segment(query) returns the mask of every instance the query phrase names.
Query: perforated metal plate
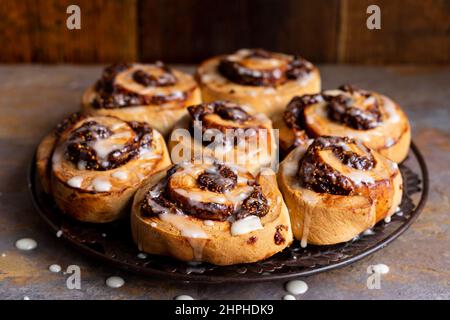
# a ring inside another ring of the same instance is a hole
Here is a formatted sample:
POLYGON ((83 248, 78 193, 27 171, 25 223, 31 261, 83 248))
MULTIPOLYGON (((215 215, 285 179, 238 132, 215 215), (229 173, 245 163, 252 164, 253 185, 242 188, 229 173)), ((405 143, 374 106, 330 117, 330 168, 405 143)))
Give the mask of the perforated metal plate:
POLYGON ((56 207, 51 197, 45 194, 37 178, 34 158, 30 167, 29 178, 29 186, 36 209, 42 217, 55 232, 62 230, 61 238, 67 241, 83 252, 102 261, 123 269, 147 276, 153 276, 173 280, 199 282, 251 282, 305 276, 344 266, 361 259, 381 249, 401 235, 417 218, 426 201, 428 190, 428 174, 424 160, 416 146, 413 144, 408 158, 400 167, 403 176, 405 188, 401 206, 401 214, 394 214, 390 223, 380 222, 372 229, 373 233, 369 235, 363 235, 349 242, 330 246, 314 246, 310 245, 302 249, 296 240, 289 248, 263 261, 255 263, 230 266, 216 266, 204 263, 195 266, 166 257, 151 255, 145 257, 137 256, 139 252, 132 239, 128 220, 104 225, 87 224, 78 222, 63 215, 56 207))

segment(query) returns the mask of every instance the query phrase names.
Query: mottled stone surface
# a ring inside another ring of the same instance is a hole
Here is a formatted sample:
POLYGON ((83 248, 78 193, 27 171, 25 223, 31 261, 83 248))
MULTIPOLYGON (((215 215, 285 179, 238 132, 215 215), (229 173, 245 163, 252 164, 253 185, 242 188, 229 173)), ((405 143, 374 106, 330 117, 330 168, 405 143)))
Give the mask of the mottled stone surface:
MULTIPOLYGON (((50 130, 57 121, 70 112, 78 109, 82 91, 95 80, 100 73, 100 68, 89 66, 0 66, 0 299, 21 299, 25 296, 35 299, 170 299, 179 294, 188 294, 197 299, 279 299, 286 294, 283 281, 237 285, 233 284, 209 285, 171 283, 166 279, 148 279, 115 270, 83 256, 56 238, 34 211, 26 183, 27 168, 35 147, 44 134, 50 130), (65 283, 67 275, 51 273, 47 268, 54 263, 60 264, 64 271, 68 265, 75 264, 81 267, 82 277, 81 290, 68 290, 65 283), (19 252, 14 246, 15 241, 23 237, 32 237, 38 241, 38 248, 28 253, 19 252), (119 289, 107 288, 104 280, 111 275, 121 275, 127 283, 119 289)), ((304 279, 311 289, 298 299, 450 299, 450 201, 450 67, 431 68, 399 67, 377 68, 371 67, 321 66, 325 89, 344 83, 352 83, 363 88, 373 89, 390 95, 404 107, 412 122, 414 139, 424 154, 430 171, 431 186, 428 204, 416 223, 403 235, 391 245, 366 259, 347 267, 304 279), (368 290, 366 286, 367 275, 366 270, 370 264, 385 263, 390 267, 390 273, 382 277, 381 290, 368 290)))

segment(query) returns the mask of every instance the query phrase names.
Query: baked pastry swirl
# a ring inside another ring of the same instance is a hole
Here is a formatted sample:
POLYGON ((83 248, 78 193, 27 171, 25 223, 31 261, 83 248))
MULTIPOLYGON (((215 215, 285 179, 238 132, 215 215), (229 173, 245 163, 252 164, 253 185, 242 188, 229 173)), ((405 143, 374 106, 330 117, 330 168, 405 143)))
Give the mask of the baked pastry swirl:
POLYGON ((44 138, 37 150, 37 167, 40 178, 46 192, 51 193, 58 207, 65 213, 81 221, 102 223, 112 221, 126 215, 133 195, 143 180, 155 172, 169 166, 171 162, 163 137, 146 123, 140 122, 126 122, 115 117, 105 116, 87 116, 77 112, 59 124, 53 132, 44 138))
POLYGON ((185 161, 199 157, 214 158, 226 163, 242 166, 255 175, 261 168, 268 167, 275 164, 277 155, 277 147, 271 121, 265 114, 256 112, 250 107, 227 101, 215 101, 210 103, 205 103, 188 107, 189 114, 176 124, 169 140, 169 149, 174 163, 185 161))
POLYGON ((274 121, 274 126, 279 129, 280 147, 285 153, 294 147, 305 143, 309 137, 315 137, 324 135, 345 136, 362 140, 366 145, 392 160, 398 163, 404 160, 408 153, 411 137, 411 132, 409 122, 405 114, 397 104, 387 97, 378 93, 360 90, 348 85, 344 85, 337 90, 329 90, 318 94, 295 97, 287 106, 285 112, 277 117, 274 121))
POLYGON ((379 221, 390 217, 394 212, 401 202, 403 185, 401 174, 396 163, 390 160, 356 140, 344 137, 323 136, 315 139, 309 146, 304 145, 293 149, 279 167, 278 178, 280 188, 289 209, 294 236, 304 247, 308 243, 319 245, 328 245, 348 241, 367 229, 371 228, 379 221))
POLYGON ((185 114, 187 106, 201 102, 200 90, 192 76, 177 70, 169 68, 160 61, 153 64, 114 64, 104 69, 102 76, 96 83, 84 93, 82 100, 83 109, 87 113, 93 115, 112 115, 127 121, 140 121, 148 123, 164 135, 168 134, 177 120, 185 114))
POLYGON ((171 256, 184 261, 202 261, 220 265, 226 265, 252 262, 264 259, 289 246, 292 240, 289 215, 277 186, 275 173, 269 169, 263 174, 256 176, 239 167, 225 165, 216 161, 208 162, 188 162, 176 164, 169 169, 153 175, 136 194, 133 204, 131 222, 133 237, 140 250, 149 253, 171 256))
POLYGON ((242 104, 252 105, 258 112, 262 112, 270 117, 282 110, 293 96, 320 92, 320 78, 319 71, 309 62, 302 58, 279 53, 275 53, 260 49, 242 49, 232 54, 214 57, 202 63, 197 70, 197 77, 201 87, 203 102, 211 102, 217 100, 227 100, 242 104))

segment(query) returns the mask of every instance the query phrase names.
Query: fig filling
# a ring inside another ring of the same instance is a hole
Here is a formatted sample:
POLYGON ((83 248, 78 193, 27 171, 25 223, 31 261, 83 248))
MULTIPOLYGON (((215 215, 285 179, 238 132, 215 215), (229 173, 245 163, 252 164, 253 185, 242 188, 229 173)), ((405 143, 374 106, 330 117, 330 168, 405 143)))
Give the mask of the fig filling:
POLYGON ((219 115, 221 119, 226 120, 235 121, 239 123, 243 123, 247 121, 253 120, 253 117, 237 104, 227 101, 216 101, 211 103, 205 103, 193 106, 188 107, 188 110, 193 119, 198 121, 202 121, 206 115, 213 114, 219 115))
POLYGON ((134 122, 127 123, 135 134, 126 143, 111 151, 101 160, 94 147, 95 142, 107 139, 113 136, 113 131, 107 127, 95 121, 87 121, 74 131, 70 136, 67 143, 66 154, 67 159, 77 166, 81 163, 84 163, 84 169, 102 171, 114 169, 123 165, 138 156, 142 150, 151 148, 152 142, 152 130, 146 123, 134 122))
POLYGON ((309 138, 306 129, 306 121, 304 112, 306 106, 318 103, 324 100, 320 94, 315 94, 313 95, 307 95, 294 97, 289 103, 284 112, 283 117, 284 121, 288 127, 292 129, 294 133, 294 147, 306 143, 309 138))
POLYGON ((197 179, 197 183, 201 189, 210 191, 218 193, 223 193, 228 190, 232 189, 236 186, 237 182, 237 175, 229 168, 223 165, 218 165, 217 170, 211 171, 206 171, 200 174, 197 179))
POLYGON ((334 137, 324 136, 316 139, 309 147, 304 156, 300 161, 298 175, 302 186, 320 193, 326 193, 336 195, 351 195, 355 193, 355 184, 351 179, 341 174, 330 165, 324 162, 319 153, 325 150, 331 150, 340 162, 354 169, 366 171, 371 169, 376 165, 376 161, 368 148, 352 139, 345 137, 334 137), (363 154, 355 153, 347 146, 354 143, 361 150, 363 154))
POLYGON ((312 64, 299 57, 282 58, 268 51, 261 49, 253 49, 246 55, 237 60, 232 56, 225 57, 219 62, 218 71, 229 80, 240 85, 255 86, 276 86, 281 85, 290 80, 296 80, 311 72, 313 68, 312 64), (264 62, 277 61, 274 67, 267 66, 264 62), (260 64, 262 68, 256 68, 251 66, 256 66, 260 64))
MULTIPOLYGON (((95 108, 111 109, 145 105, 160 105, 171 101, 184 100, 188 97, 185 92, 181 93, 164 95, 159 94, 153 95, 142 95, 136 92, 130 91, 116 82, 117 75, 122 72, 133 67, 133 64, 114 64, 104 69, 102 76, 97 82, 95 86, 96 95, 91 105, 95 108)), ((157 62, 153 65, 161 70, 161 74, 157 75, 150 74, 140 69, 135 71, 132 75, 132 80, 145 87, 165 87, 175 85, 177 80, 170 69, 161 62, 157 62)))
POLYGON ((382 118, 381 111, 377 99, 373 94, 362 90, 358 90, 348 85, 343 85, 339 89, 350 94, 350 96, 342 94, 334 96, 323 94, 324 98, 327 102, 327 114, 329 119, 357 130, 367 130, 372 129, 380 125, 382 118))
POLYGON ((164 213, 183 214, 193 216, 200 219, 224 221, 231 218, 237 220, 244 218, 250 215, 255 215, 259 217, 266 215, 269 211, 268 201, 262 192, 261 188, 254 180, 246 182, 244 187, 252 192, 245 193, 245 198, 232 201, 223 201, 228 193, 236 191, 238 178, 238 174, 225 165, 216 163, 197 174, 195 181, 195 185, 188 184, 188 189, 182 193, 177 189, 171 188, 171 179, 174 179, 175 174, 183 175, 185 174, 190 175, 189 170, 186 174, 181 165, 175 165, 167 171, 166 176, 154 186, 150 190, 146 195, 141 205, 143 212, 146 216, 153 216, 164 213), (206 192, 208 197, 203 201, 197 197, 198 190, 191 196, 189 192, 189 188, 198 188, 206 192))

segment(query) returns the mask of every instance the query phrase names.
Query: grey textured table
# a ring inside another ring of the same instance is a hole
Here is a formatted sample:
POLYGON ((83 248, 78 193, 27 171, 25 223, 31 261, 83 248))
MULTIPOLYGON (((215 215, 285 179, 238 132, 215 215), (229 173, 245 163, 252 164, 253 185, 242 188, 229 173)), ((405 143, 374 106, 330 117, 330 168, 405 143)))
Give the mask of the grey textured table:
MULTIPOLYGON (((35 147, 43 135, 48 131, 65 115, 78 109, 81 94, 100 74, 100 67, 88 66, 0 66, 0 299, 22 299, 25 295, 32 299, 171 299, 178 294, 188 294, 197 299, 279 299, 285 294, 283 281, 239 285, 233 284, 207 285, 188 283, 170 283, 168 279, 149 279, 118 271, 85 257, 55 237, 35 212, 26 186, 26 172, 35 147), (48 266, 55 263, 61 265, 64 269, 69 265, 75 264, 81 267, 81 290, 69 290, 66 286, 66 274, 48 272, 48 266), (21 237, 32 237, 38 241, 38 248, 25 254, 15 249, 14 242, 21 237), (105 279, 112 275, 121 275, 127 282, 121 289, 110 289, 105 284, 105 279)), ((450 199, 450 67, 427 68, 413 67, 353 67, 324 65, 321 69, 325 89, 344 83, 352 83, 358 86, 383 92, 397 100, 404 107, 412 122, 414 139, 424 154, 430 170, 431 187, 428 204, 417 222, 402 236, 386 248, 359 262, 344 268, 303 279, 309 284, 309 291, 297 299, 450 299, 450 199), (370 290, 366 288, 367 266, 379 263, 388 264, 390 273, 382 277, 380 290, 370 290)))

